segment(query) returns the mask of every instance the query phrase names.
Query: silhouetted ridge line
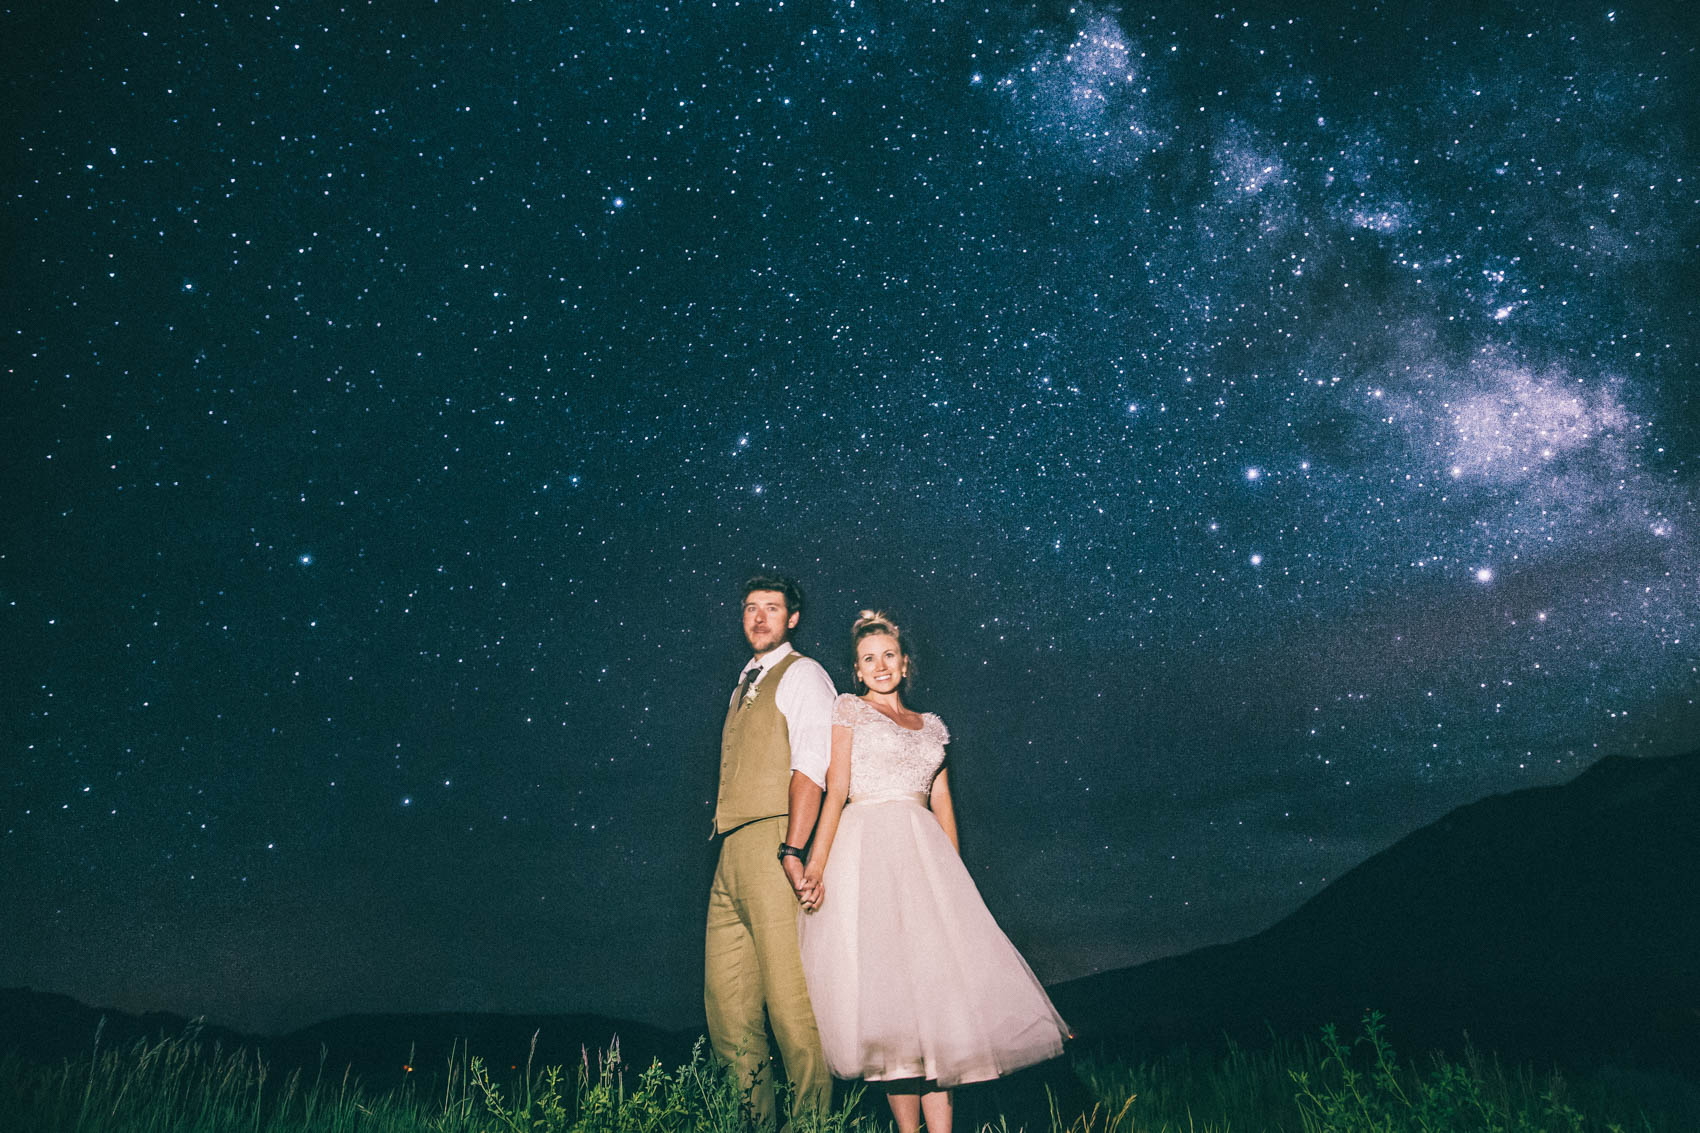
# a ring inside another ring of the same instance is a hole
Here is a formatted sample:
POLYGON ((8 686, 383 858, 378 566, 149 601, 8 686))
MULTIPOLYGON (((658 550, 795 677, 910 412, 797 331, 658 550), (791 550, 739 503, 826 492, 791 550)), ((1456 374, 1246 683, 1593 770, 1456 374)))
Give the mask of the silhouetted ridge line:
POLYGON ((66 996, 23 989, 0 989, 0 1053, 14 1051, 36 1063, 87 1057, 95 1046, 97 1027, 102 1050, 128 1046, 138 1041, 180 1037, 193 1030, 208 1054, 216 1045, 226 1052, 242 1047, 258 1052, 274 1069, 317 1068, 323 1053, 327 1073, 349 1067, 368 1084, 382 1089, 413 1073, 424 1077, 442 1072, 452 1051, 471 1052, 496 1069, 525 1065, 536 1033, 536 1065, 577 1065, 587 1050, 594 1057, 617 1041, 625 1063, 643 1067, 657 1057, 669 1066, 687 1060, 697 1032, 671 1032, 647 1025, 595 1015, 433 1013, 352 1015, 326 1020, 280 1036, 254 1036, 164 1013, 139 1014, 88 1007, 66 996))
POLYGON ((1353 1026, 1367 1007, 1387 1011, 1395 1040, 1403 1046, 1458 1048, 1466 1031, 1477 1045, 1515 1055, 1584 1063, 1614 1058, 1693 1069, 1700 1061, 1700 752, 1665 758, 1605 757, 1569 783, 1496 795, 1456 809, 1356 866, 1281 922, 1246 940, 1070 982, 1053 989, 1059 1007, 1083 1036, 1152 1049, 1305 1033, 1326 1021, 1353 1026))

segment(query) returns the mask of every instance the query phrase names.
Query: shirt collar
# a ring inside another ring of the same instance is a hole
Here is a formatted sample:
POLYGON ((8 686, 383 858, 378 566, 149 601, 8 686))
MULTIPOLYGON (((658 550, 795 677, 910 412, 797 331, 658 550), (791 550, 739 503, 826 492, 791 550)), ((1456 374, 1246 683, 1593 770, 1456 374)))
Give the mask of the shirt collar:
POLYGON ((786 641, 774 649, 757 657, 753 657, 740 672, 740 678, 753 667, 759 665, 762 669, 762 676, 757 678, 757 684, 775 664, 789 654, 795 651, 791 641, 786 641))

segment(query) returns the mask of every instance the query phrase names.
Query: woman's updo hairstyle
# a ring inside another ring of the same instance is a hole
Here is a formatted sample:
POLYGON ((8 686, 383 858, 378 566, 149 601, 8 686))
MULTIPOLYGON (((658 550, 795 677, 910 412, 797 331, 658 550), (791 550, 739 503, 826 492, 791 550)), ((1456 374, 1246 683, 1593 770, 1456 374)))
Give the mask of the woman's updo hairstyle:
POLYGON ((852 627, 852 661, 853 677, 859 689, 865 687, 856 671, 860 643, 864 638, 874 635, 889 635, 897 641, 900 655, 907 663, 905 678, 897 685, 900 691, 908 688, 915 674, 915 663, 901 629, 893 619, 884 612, 864 609, 859 614, 852 627))

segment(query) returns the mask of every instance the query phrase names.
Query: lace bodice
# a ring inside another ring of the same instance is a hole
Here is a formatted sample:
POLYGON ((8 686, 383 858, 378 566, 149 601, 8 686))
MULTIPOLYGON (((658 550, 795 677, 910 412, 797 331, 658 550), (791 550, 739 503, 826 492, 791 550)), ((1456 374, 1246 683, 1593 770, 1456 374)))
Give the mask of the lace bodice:
POLYGON ((944 758, 943 745, 949 742, 949 733, 942 721, 932 713, 922 714, 923 726, 918 730, 905 729, 855 695, 841 694, 834 705, 833 725, 853 728, 849 797, 908 792, 928 792, 944 758))

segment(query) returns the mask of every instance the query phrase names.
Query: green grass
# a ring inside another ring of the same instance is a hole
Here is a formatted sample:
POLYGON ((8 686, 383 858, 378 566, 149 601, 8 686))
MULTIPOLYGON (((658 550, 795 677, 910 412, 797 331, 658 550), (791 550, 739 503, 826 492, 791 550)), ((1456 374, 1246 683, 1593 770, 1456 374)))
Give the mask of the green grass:
POLYGON ((1507 1070, 1497 1059, 1468 1049, 1461 1063, 1437 1056, 1402 1061, 1386 1040, 1380 1014, 1365 1015, 1362 1034, 1348 1044, 1329 1026, 1316 1039, 1278 1042, 1256 1053, 1232 1046, 1225 1055, 1204 1057, 1182 1052, 1141 1064, 1077 1056, 1074 1068, 1106 1111, 1126 1104, 1126 1115, 1119 1124, 1103 1126, 1108 1133, 1229 1133, 1233 1131, 1279 1131, 1287 1133, 1671 1133, 1700 1130, 1700 1083, 1667 1075, 1602 1071, 1573 1081, 1557 1071, 1538 1072, 1529 1064, 1507 1070))
MULTIPOLYGON (((738 1092, 699 1046, 684 1066, 637 1069, 623 1065, 617 1048, 573 1067, 527 1068, 499 1082, 478 1057, 457 1051, 428 1091, 413 1083, 376 1095, 346 1074, 293 1071, 280 1077, 246 1051, 205 1048, 193 1030, 183 1037, 144 1041, 47 1068, 13 1056, 0 1062, 0 1129, 47 1133, 414 1133, 731 1133, 741 1130, 738 1092)), ((1369 1015, 1361 1035, 1347 1044, 1329 1027, 1317 1039, 1207 1057, 1182 1052, 1141 1064, 1077 1055, 1073 1068, 1097 1104, 1087 1115, 1053 1115, 1048 1133, 1224 1133, 1278 1130, 1290 1133, 1664 1133, 1700 1129, 1700 1086, 1684 1079, 1605 1072, 1575 1082, 1527 1067, 1508 1070, 1491 1058, 1401 1060, 1387 1043, 1379 1016, 1369 1015)), ((880 1133, 890 1127, 880 1099, 853 1091, 838 1111, 802 1133, 880 1133)), ((1004 1122, 993 1133, 1017 1133, 1004 1122)))

